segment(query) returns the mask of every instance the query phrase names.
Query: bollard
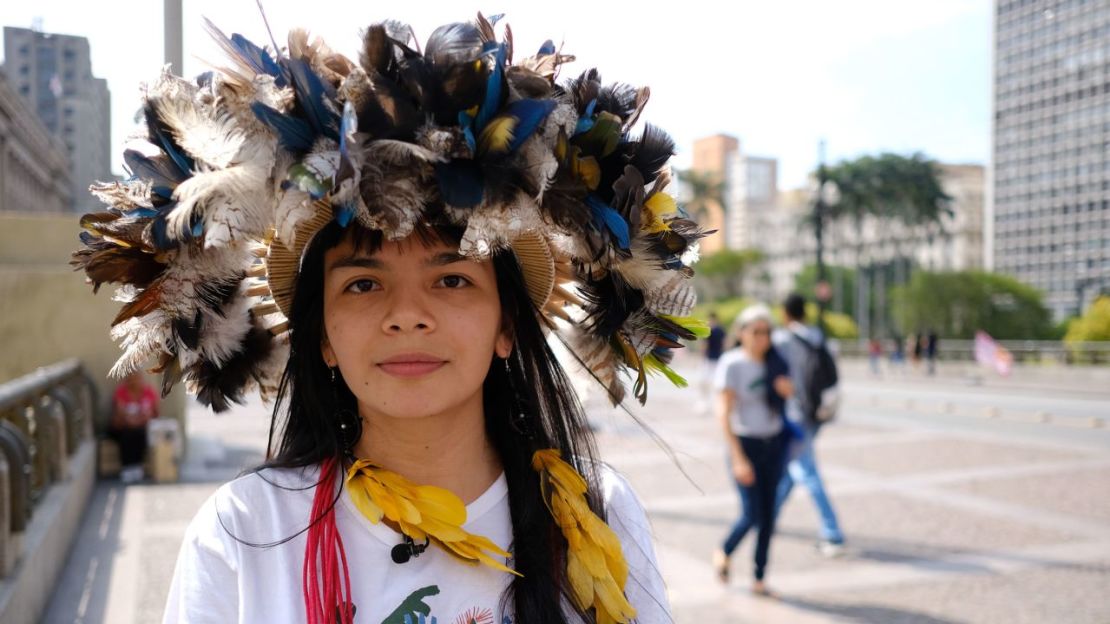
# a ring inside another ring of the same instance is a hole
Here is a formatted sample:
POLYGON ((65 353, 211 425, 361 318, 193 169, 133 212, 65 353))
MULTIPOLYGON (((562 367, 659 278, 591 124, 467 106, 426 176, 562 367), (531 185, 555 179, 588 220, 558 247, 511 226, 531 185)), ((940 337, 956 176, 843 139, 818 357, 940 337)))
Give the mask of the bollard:
POLYGON ((14 471, 10 470, 9 465, 3 453, 0 451, 0 580, 6 577, 14 567, 18 556, 18 545, 12 530, 12 515, 11 482, 14 471))
POLYGON ((64 438, 66 455, 68 456, 75 452, 80 443, 80 432, 83 427, 83 420, 85 416, 77 394, 74 389, 63 385, 54 387, 49 391, 48 396, 61 405, 64 411, 65 429, 65 434, 64 438))
POLYGON ((35 408, 40 433, 39 444, 43 457, 45 485, 63 480, 67 473, 68 456, 66 452, 66 427, 65 410, 61 403, 47 396, 43 396, 35 408))
POLYGON ((22 432, 8 421, 0 421, 0 453, 4 456, 8 469, 9 494, 8 499, 9 532, 14 533, 23 532, 32 513, 31 485, 31 460, 29 448, 30 442, 22 432))

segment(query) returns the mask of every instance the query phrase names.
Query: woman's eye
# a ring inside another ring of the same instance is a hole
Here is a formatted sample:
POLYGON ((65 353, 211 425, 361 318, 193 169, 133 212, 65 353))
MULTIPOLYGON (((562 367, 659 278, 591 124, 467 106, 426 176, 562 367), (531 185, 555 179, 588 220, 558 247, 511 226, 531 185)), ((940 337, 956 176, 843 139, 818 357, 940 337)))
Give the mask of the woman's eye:
POLYGON ((347 286, 346 290, 350 292, 359 293, 369 292, 374 288, 376 284, 373 280, 367 279, 360 279, 353 282, 347 286))
POLYGON ((454 289, 463 287, 470 284, 470 282, 466 277, 459 275, 447 275, 439 280, 440 284, 449 289, 454 289))

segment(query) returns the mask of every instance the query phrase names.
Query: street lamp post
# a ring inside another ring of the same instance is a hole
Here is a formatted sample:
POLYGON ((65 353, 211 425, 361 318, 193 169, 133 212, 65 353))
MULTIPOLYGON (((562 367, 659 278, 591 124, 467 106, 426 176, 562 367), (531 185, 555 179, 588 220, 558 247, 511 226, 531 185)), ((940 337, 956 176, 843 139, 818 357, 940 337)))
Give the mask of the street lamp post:
POLYGON ((815 296, 818 308, 817 325, 821 331, 825 333, 825 314, 828 297, 824 291, 828 290, 828 286, 824 256, 824 225, 827 209, 824 197, 824 188, 827 181, 827 174, 824 162, 825 143, 822 139, 819 144, 819 161, 816 176, 816 190, 814 204, 814 213, 816 252, 816 277, 815 296))

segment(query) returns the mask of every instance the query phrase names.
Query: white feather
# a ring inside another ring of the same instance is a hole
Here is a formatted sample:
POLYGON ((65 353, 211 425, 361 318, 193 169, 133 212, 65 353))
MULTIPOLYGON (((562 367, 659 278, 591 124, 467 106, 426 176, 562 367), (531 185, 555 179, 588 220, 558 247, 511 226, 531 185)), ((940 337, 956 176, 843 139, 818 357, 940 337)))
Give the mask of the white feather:
POLYGON ((248 245, 233 245, 235 246, 213 248, 202 251, 183 247, 158 282, 161 289, 160 308, 172 318, 194 318, 199 307, 204 305, 198 298, 198 286, 212 281, 232 279, 240 276, 254 259, 248 245))
POLYGON ((506 205, 484 203, 475 209, 466 211, 448 207, 447 211, 453 218, 465 221, 466 229, 460 243, 459 253, 470 257, 485 258, 498 249, 507 248, 512 240, 526 231, 544 231, 546 227, 535 201, 523 193, 517 193, 514 202, 506 205))
POLYGON ((445 162, 447 157, 437 152, 419 145, 405 141, 383 139, 370 142, 366 149, 366 158, 396 165, 410 165, 414 162, 445 162))
POLYGON ((180 235, 189 227, 193 212, 201 205, 205 208, 205 248, 228 245, 229 241, 263 237, 271 217, 272 201, 270 181, 274 161, 271 140, 264 139, 244 143, 235 163, 227 168, 196 173, 175 189, 174 196, 178 203, 167 219, 168 229, 180 235))
POLYGON ((168 317, 161 311, 157 310, 140 317, 133 317, 113 327, 110 333, 111 338, 120 342, 120 347, 124 352, 110 370, 109 375, 115 378, 122 378, 140 368, 154 356, 173 352, 169 349, 172 342, 168 317))
POLYGON ((141 179, 125 183, 115 182, 98 182, 91 185, 88 190, 102 202, 108 205, 124 211, 142 207, 148 208, 152 207, 150 196, 152 185, 151 181, 141 179))
POLYGON ((295 188, 285 190, 275 211, 274 224, 277 240, 291 250, 296 243, 296 227, 304 220, 312 217, 315 213, 315 207, 308 193, 295 188))
POLYGON ((242 350, 242 342, 251 327, 250 307, 253 302, 242 292, 244 287, 240 286, 240 291, 229 304, 221 310, 222 314, 209 310, 202 310, 203 327, 198 344, 199 354, 206 360, 213 363, 218 369, 233 356, 242 350))
POLYGON ((675 271, 661 271, 661 279, 655 280, 656 286, 652 289, 645 292, 645 307, 657 314, 681 317, 688 315, 696 303, 696 292, 689 279, 682 274, 675 271))
POLYGON ((159 117, 168 127, 179 145, 200 164, 206 165, 210 168, 223 168, 229 166, 238 156, 245 139, 233 116, 229 113, 203 109, 193 100, 176 98, 157 100, 155 104, 159 117))

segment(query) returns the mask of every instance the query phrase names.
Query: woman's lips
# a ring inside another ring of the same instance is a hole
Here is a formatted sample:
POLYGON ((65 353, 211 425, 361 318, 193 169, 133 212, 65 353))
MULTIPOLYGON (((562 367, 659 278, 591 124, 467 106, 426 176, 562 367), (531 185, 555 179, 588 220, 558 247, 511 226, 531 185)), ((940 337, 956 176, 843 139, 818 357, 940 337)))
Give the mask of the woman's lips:
POLYGON ((442 367, 446 362, 430 356, 420 355, 403 355, 389 358, 377 365, 386 373, 396 377, 409 378, 418 377, 432 373, 442 367))

